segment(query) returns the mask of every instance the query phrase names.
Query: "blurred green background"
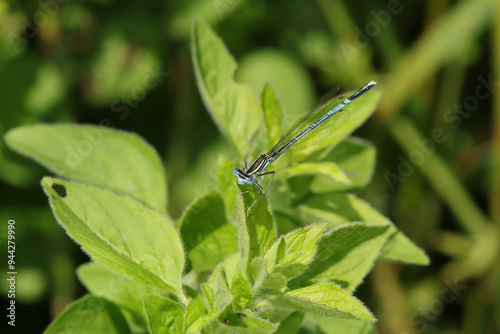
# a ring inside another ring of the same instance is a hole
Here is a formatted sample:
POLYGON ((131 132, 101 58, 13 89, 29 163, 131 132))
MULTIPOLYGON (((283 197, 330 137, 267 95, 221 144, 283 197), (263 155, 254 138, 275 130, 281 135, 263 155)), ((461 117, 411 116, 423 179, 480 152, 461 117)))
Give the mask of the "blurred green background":
MULTIPOLYGON (((105 124, 139 134, 157 149, 165 163, 169 186, 169 213, 177 219, 189 202, 209 190, 215 182, 217 155, 229 149, 204 108, 196 87, 190 55, 190 26, 193 18, 201 17, 215 29, 240 65, 235 78, 249 85, 257 97, 266 81, 276 89, 286 116, 292 119, 312 106, 321 95, 338 82, 346 89, 355 89, 373 79, 384 94, 376 113, 355 135, 373 141, 378 151, 377 168, 371 183, 360 195, 389 218, 431 257, 428 267, 406 266, 380 260, 356 294, 377 315, 379 333, 500 333, 500 264, 498 260, 500 233, 500 0, 440 1, 332 1, 194 0, 184 1, 42 0, 38 1, 0 1, 0 135, 22 124, 63 122, 105 124)), ((8 219, 16 219, 17 332, 41 332, 68 303, 86 292, 75 277, 75 267, 88 259, 55 222, 38 180, 49 173, 33 162, 14 153, 0 141, 1 242, 4 255, 8 219)), ((2 305, 7 306, 7 282, 2 278, 2 305)), ((2 273, 6 272, 6 256, 1 262, 2 273)))

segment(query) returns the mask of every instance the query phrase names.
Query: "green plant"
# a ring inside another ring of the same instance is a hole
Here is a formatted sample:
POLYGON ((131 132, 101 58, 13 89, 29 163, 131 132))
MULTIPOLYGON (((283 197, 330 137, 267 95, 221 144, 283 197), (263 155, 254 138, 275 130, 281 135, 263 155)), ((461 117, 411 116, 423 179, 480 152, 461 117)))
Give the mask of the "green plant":
MULTIPOLYGON (((61 178, 44 177, 41 183, 58 222, 94 261, 78 268, 77 275, 91 294, 73 303, 47 328, 46 334, 75 329, 86 332, 219 333, 288 333, 313 330, 326 332, 375 332, 375 316, 352 294, 379 257, 407 263, 426 264, 428 260, 425 254, 392 225, 389 220, 351 193, 363 187, 370 179, 375 164, 375 149, 371 144, 357 138, 344 138, 369 118, 381 95, 375 90, 360 98, 352 108, 350 121, 333 135, 307 150, 290 157, 293 163, 284 159, 277 162, 278 173, 272 188, 273 211, 263 195, 247 218, 246 210, 254 201, 256 193, 241 195, 231 172, 238 165, 222 154, 218 162, 218 180, 215 189, 198 198, 187 208, 179 221, 175 222, 166 213, 166 178, 159 158, 154 150, 136 135, 103 127, 84 125, 37 125, 21 127, 10 131, 5 138, 11 148, 39 162, 61 178)), ((192 31, 192 55, 200 92, 212 117, 242 162, 248 153, 262 152, 280 138, 282 113, 276 95, 269 85, 264 86, 260 105, 246 86, 235 82, 233 78, 236 64, 221 41, 204 23, 196 21, 192 31), (249 141, 261 126, 263 120, 267 143, 249 141)))

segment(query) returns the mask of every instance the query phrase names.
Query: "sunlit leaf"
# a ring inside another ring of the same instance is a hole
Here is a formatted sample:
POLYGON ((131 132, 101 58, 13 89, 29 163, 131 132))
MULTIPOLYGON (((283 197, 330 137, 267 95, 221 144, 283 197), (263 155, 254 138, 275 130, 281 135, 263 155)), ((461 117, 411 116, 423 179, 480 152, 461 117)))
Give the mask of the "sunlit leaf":
POLYGON ((98 297, 88 295, 70 304, 49 326, 44 332, 46 334, 56 334, 70 331, 73 332, 98 333, 111 333, 122 334, 131 333, 124 317, 117 306, 105 299, 98 297))
POLYGON ((299 163, 291 166, 284 171, 281 171, 288 177, 302 176, 311 175, 317 176, 321 175, 330 180, 344 185, 348 185, 353 184, 349 178, 343 170, 336 164, 332 162, 305 162, 303 163, 299 163))
POLYGON ((240 246, 241 258, 245 272, 248 272, 251 262, 254 258, 263 256, 273 244, 277 236, 276 228, 274 219, 269 208, 266 196, 262 194, 247 216, 247 211, 257 198, 258 192, 240 194, 239 212, 241 219, 238 228, 239 242, 240 246))
POLYGON ((185 310, 182 305, 163 297, 155 295, 146 295, 142 297, 150 331, 153 333, 165 333, 180 334, 184 333, 184 322, 185 310))
POLYGON ((59 176, 68 179, 108 189, 118 194, 130 196, 142 203, 163 213, 166 213, 166 179, 162 164, 155 150, 141 138, 134 134, 115 130, 103 126, 81 125, 47 125, 39 124, 16 128, 8 132, 5 138, 10 147, 18 152, 35 160, 59 176))
POLYGON ((181 220, 179 229, 193 270, 199 271, 204 270, 209 270, 214 268, 229 255, 237 252, 237 241, 234 236, 237 235, 237 228, 228 222, 225 216, 224 203, 219 193, 215 191, 211 191, 193 202, 187 209, 181 220))
POLYGON ((349 293, 333 283, 327 283, 323 282, 314 284, 304 288, 289 291, 282 295, 272 300, 273 304, 280 307, 292 308, 300 311, 323 315, 327 315, 340 318, 365 320, 363 321, 375 322, 376 320, 368 309, 358 300, 349 293))
POLYGON ((280 272, 284 274, 288 279, 292 278, 304 271, 308 264, 316 253, 316 243, 323 233, 327 225, 321 224, 319 225, 313 225, 298 229, 283 236, 278 239, 264 256, 268 264, 267 269, 268 273, 280 272))
POLYGON ((376 150, 373 144, 359 138, 352 137, 348 137, 335 146, 326 156, 321 158, 321 161, 333 162, 339 167, 342 172, 350 181, 350 183, 341 182, 319 172, 311 183, 310 188, 314 193, 320 193, 346 191, 356 191, 367 185, 371 179, 374 171, 376 160, 376 150))
POLYGON ((283 115, 280 104, 275 92, 270 84, 266 84, 263 89, 261 95, 261 104, 262 106, 264 123, 266 128, 267 144, 267 149, 271 149, 274 145, 276 143, 280 140, 282 135, 281 130, 281 124, 283 115))
POLYGON ((304 322, 310 326, 313 326, 319 330, 323 334, 335 334, 339 333, 346 334, 377 334, 378 332, 375 327, 375 325, 364 321, 355 321, 348 319, 343 319, 323 316, 307 313, 304 318, 304 322))
POLYGON ((368 224, 356 223, 341 226, 327 233, 320 240, 318 244, 318 250, 313 260, 309 265, 310 266, 288 284, 293 287, 298 287, 321 281, 330 281, 338 284, 348 291, 353 291, 374 265, 376 259, 380 256, 380 252, 388 237, 388 230, 391 224, 368 224))
MULTIPOLYGON (((302 219, 306 221, 322 221, 327 222, 332 226, 337 226, 354 222, 358 222, 392 224, 390 220, 382 215, 374 209, 367 203, 353 195, 341 194, 328 194, 314 197, 306 201, 299 207, 302 214, 302 219)), ((423 251, 412 243, 406 236, 393 225, 389 228, 389 238, 382 251, 382 256, 385 258, 406 263, 419 264, 428 264, 429 260, 423 251)))
POLYGON ((43 188, 50 201, 54 214, 61 225, 67 232, 94 260, 103 264, 110 269, 135 281, 144 284, 169 290, 176 294, 181 299, 185 298, 182 291, 180 279, 184 266, 184 251, 178 233, 170 222, 163 216, 157 212, 149 209, 132 199, 115 195, 108 191, 88 186, 46 177, 42 181, 43 188))
POLYGON ((249 147, 249 140, 260 126, 261 114, 260 107, 247 86, 234 82, 234 73, 236 69, 236 63, 233 58, 228 52, 224 44, 204 22, 197 20, 193 23, 192 34, 192 57, 199 89, 206 107, 219 129, 237 150, 240 157, 244 157, 249 147))
POLYGON ((129 312, 136 323, 141 325, 145 325, 145 320, 143 314, 141 295, 155 293, 156 289, 152 287, 137 283, 115 273, 105 267, 94 262, 90 262, 80 266, 77 270, 77 276, 87 289, 90 292, 95 296, 101 297, 111 301, 125 310, 129 312))

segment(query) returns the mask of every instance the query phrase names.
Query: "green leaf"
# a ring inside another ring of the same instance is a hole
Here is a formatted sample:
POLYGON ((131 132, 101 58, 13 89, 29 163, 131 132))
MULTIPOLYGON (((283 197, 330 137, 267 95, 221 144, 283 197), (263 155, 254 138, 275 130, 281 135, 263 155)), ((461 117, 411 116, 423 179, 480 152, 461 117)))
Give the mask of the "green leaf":
POLYGON ((370 323, 363 321, 355 321, 348 319, 333 318, 311 314, 306 314, 304 319, 304 323, 311 327, 315 328, 315 332, 326 334, 336 334, 340 333, 345 334, 376 334, 378 333, 374 325, 370 323))
POLYGON ((312 175, 316 176, 321 175, 332 181, 345 185, 351 185, 352 183, 344 171, 335 163, 327 161, 328 162, 306 162, 292 165, 284 171, 286 177, 292 177, 301 176, 312 175))
MULTIPOLYGON (((226 284, 228 287, 230 292, 233 297, 232 301, 234 310, 243 310, 252 300, 252 294, 250 290, 250 285, 246 278, 242 274, 239 258, 239 254, 234 254, 226 259, 219 265, 218 269, 214 271, 210 278, 210 284, 215 287, 217 283, 221 287, 223 292, 226 293, 226 284), (216 281, 221 278, 225 283, 216 281), (220 273, 216 272, 220 270, 220 273)), ((223 297, 226 299, 230 301, 230 298, 223 297)))
MULTIPOLYGON (((385 217, 375 210, 367 203, 353 195, 343 194, 326 194, 313 197, 300 206, 301 217, 303 221, 319 221, 326 222, 333 227, 354 222, 365 222, 369 224, 376 223, 382 224, 391 223, 389 219, 385 217)), ((429 259, 421 249, 416 246, 400 231, 393 224, 388 231, 390 235, 387 242, 382 251, 382 256, 385 258, 405 263, 425 265, 429 263, 429 259)))
POLYGON ((103 298, 87 295, 82 298, 70 304, 66 308, 48 327, 44 332, 46 334, 56 334, 70 332, 97 333, 115 333, 120 334, 131 333, 124 317, 117 306, 103 298))
POLYGON ((304 314, 300 312, 296 311, 297 312, 293 312, 287 316, 284 320, 280 322, 277 330, 276 330, 275 334, 284 334, 297 333, 302 323, 304 316, 304 314))
POLYGON ((177 232, 171 223, 163 216, 157 212, 149 209, 132 199, 115 195, 107 191, 93 187, 46 177, 42 181, 42 185, 46 194, 49 198, 54 214, 61 225, 67 232, 94 260, 103 264, 110 269, 130 279, 140 283, 169 290, 176 294, 181 300, 185 300, 181 287, 181 277, 185 261, 183 248, 177 232))
POLYGON ((217 310, 213 310, 207 314, 197 319, 196 320, 189 328, 186 328, 185 333, 188 334, 197 334, 208 324, 216 319, 219 313, 217 310))
POLYGON ((204 291, 213 292, 213 297, 212 297, 215 301, 216 308, 220 313, 227 308, 226 307, 232 303, 233 297, 227 281, 225 275, 224 269, 222 264, 214 269, 214 270, 209 279, 209 285, 212 290, 205 288, 204 291))
POLYGON ((230 255, 237 252, 237 241, 235 237, 237 233, 237 228, 226 220, 223 200, 218 192, 211 191, 197 199, 189 206, 181 220, 179 229, 193 270, 197 271, 213 269, 222 261, 230 255))
POLYGON ((388 241, 382 250, 381 255, 383 258, 404 263, 420 265, 427 265, 431 262, 428 257, 422 249, 417 246, 405 235, 401 231, 397 230, 388 238, 388 241))
POLYGON ((198 289, 195 289, 188 285, 183 284, 183 288, 187 297, 191 300, 197 301, 199 303, 203 305, 205 305, 205 301, 203 297, 198 291, 198 289))
POLYGON ((316 251, 316 243, 327 226, 327 224, 321 224, 317 225, 311 225, 294 231, 282 236, 278 239, 264 256, 267 262, 267 272, 270 273, 280 272, 288 279, 295 277, 303 271, 314 256, 316 251))
POLYGON ((288 280, 283 273, 279 272, 267 275, 261 287, 265 290, 282 291, 284 291, 288 280))
POLYGON ((247 86, 235 82, 234 75, 236 68, 236 63, 219 37, 215 35, 208 25, 199 20, 193 22, 192 33, 192 58, 199 89, 206 107, 222 134, 233 144, 240 156, 244 157, 248 150, 249 140, 260 126, 261 114, 259 105, 247 86))
POLYGON ((239 258, 238 254, 233 254, 226 259, 220 264, 223 270, 225 277, 225 278, 229 285, 231 285, 233 280, 233 279, 239 270, 240 268, 239 258))
POLYGON ((130 196, 147 206, 166 214, 166 179, 162 164, 155 150, 141 138, 134 134, 115 130, 103 126, 81 125, 47 125, 39 124, 16 128, 8 132, 5 139, 10 147, 20 153, 33 159, 57 175, 72 180, 111 190, 117 194, 130 196))
POLYGON ((241 310, 245 309, 252 300, 254 298, 250 289, 250 284, 243 276, 241 272, 241 268, 238 267, 237 271, 235 273, 232 278, 231 283, 231 290, 234 297, 233 306, 233 310, 241 310))
POLYGON ((152 334, 159 333, 167 333, 180 334, 184 333, 184 324, 185 310, 181 304, 172 301, 166 298, 155 295, 144 295, 142 298, 147 318, 150 331, 152 334))
POLYGON ((115 273, 95 262, 89 262, 78 267, 77 271, 77 275, 79 279, 87 289, 90 292, 95 296, 104 298, 123 308, 127 312, 129 312, 134 322, 142 326, 146 325, 143 313, 141 295, 150 294, 157 292, 155 288, 137 283, 115 273))
POLYGON ((282 112, 280 105, 275 92, 270 84, 266 83, 262 91, 261 96, 261 100, 263 115, 264 123, 266 128, 267 142, 267 149, 271 149, 281 138, 282 134, 281 132, 282 112))
POLYGON ((332 281, 340 285, 345 289, 349 291, 353 291, 366 275, 373 266, 380 253, 381 249, 387 240, 390 224, 373 224, 356 223, 341 226, 329 232, 321 238, 318 244, 318 250, 314 259, 305 271, 294 279, 289 284, 290 287, 299 287, 320 281, 332 281))
POLYGON ((213 288, 208 284, 206 283, 201 283, 201 288, 207 304, 207 306, 210 311, 216 309, 217 306, 215 298, 215 292, 213 288))
POLYGON ((308 312, 317 314, 349 319, 357 319, 375 323, 376 320, 368 309, 357 299, 348 292, 342 289, 338 286, 332 283, 328 283, 322 282, 303 288, 289 291, 271 301, 276 306, 281 307, 292 308, 304 312, 308 312))
MULTIPOLYGON (((231 326, 232 330, 236 333, 253 333, 257 334, 272 333, 276 330, 276 326, 270 322, 257 316, 250 312, 240 312, 238 313, 229 314, 224 320, 224 324, 231 326)), ((215 332, 219 334, 219 331, 215 332)))
POLYGON ((310 188, 312 192, 317 193, 357 191, 361 189, 368 184, 372 177, 376 161, 376 150, 373 144, 360 138, 348 137, 342 141, 329 152, 321 160, 325 162, 335 162, 343 173, 352 182, 348 183, 343 183, 325 175, 318 174, 311 183, 310 188))
POLYGON ((195 322, 188 328, 186 328, 185 333, 188 334, 197 334, 208 324, 216 319, 219 313, 217 310, 213 310, 207 314, 195 320, 195 322))
POLYGON ((276 239, 276 228, 274 218, 269 208, 266 195, 262 195, 252 208, 250 213, 247 217, 247 210, 254 202, 258 196, 258 192, 253 192, 249 193, 239 194, 240 200, 239 210, 241 219, 238 229, 239 238, 238 239, 242 266, 247 277, 250 269, 250 265, 252 260, 257 257, 262 257, 273 244, 276 239))
POLYGON ((188 304, 186 308, 184 323, 184 328, 186 333, 199 333, 202 327, 211 320, 206 318, 207 312, 204 306, 195 299, 191 299, 188 304))
POLYGON ((254 284, 254 285, 258 285, 263 282, 267 274, 267 262, 261 257, 257 257, 252 260, 250 267, 249 274, 250 278, 254 284))
POLYGON ((220 334, 224 333, 231 334, 235 334, 239 333, 246 334, 261 334, 274 333, 276 326, 267 320, 258 317, 250 310, 245 310, 245 312, 229 313, 219 320, 212 321, 208 326, 203 329, 202 333, 215 333, 220 334))
POLYGON ((269 274, 267 271, 267 261, 260 257, 253 259, 251 266, 251 272, 252 281, 254 282, 251 288, 253 293, 256 294, 260 292, 260 290, 267 290, 284 291, 285 288, 286 290, 287 278, 280 272, 269 274))

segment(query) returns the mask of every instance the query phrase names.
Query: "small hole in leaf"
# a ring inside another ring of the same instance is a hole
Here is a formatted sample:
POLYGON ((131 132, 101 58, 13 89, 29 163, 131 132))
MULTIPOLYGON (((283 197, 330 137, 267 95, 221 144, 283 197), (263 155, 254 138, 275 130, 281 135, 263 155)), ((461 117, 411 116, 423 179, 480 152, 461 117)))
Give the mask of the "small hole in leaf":
POLYGON ((66 197, 67 194, 66 189, 65 187, 59 184, 55 184, 55 182, 52 186, 52 187, 56 192, 59 195, 63 198, 66 197))

